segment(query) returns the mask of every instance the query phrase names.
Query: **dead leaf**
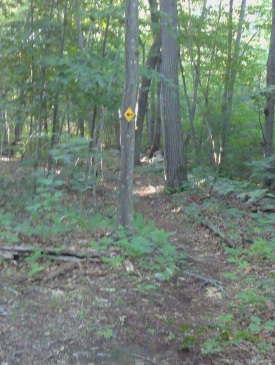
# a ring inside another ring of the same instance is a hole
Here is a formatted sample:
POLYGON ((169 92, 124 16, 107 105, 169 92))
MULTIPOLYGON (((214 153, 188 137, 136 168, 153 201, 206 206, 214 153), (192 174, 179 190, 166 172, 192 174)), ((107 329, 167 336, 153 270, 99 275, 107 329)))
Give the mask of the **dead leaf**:
POLYGON ((125 263, 125 268, 128 273, 133 273, 134 271, 134 267, 132 263, 133 262, 128 261, 130 260, 125 260, 124 265, 125 263))
POLYGON ((218 291, 220 290, 214 287, 207 287, 206 290, 206 296, 210 298, 215 298, 222 299, 222 295, 220 291, 218 291))

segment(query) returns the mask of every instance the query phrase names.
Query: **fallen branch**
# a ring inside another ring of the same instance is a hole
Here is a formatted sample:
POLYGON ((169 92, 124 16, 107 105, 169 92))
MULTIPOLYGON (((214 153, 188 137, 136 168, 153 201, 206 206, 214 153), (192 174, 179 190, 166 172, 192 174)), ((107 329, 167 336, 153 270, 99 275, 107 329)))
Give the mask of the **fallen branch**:
POLYGON ((154 364, 158 364, 160 363, 155 360, 147 357, 145 357, 143 356, 135 353, 131 353, 131 357, 132 356, 135 358, 146 361, 147 362, 154 364))
POLYGON ((204 220, 203 222, 202 220, 202 225, 209 229, 209 230, 224 241, 228 247, 233 248, 235 248, 235 246, 233 242, 226 237, 224 233, 220 232, 219 229, 210 223, 204 220))
POLYGON ((100 251, 88 253, 84 253, 73 250, 67 249, 56 249, 35 247, 21 246, 0 246, 0 257, 11 260, 17 260, 21 257, 26 257, 31 255, 37 252, 40 252, 42 256, 46 256, 48 258, 52 260, 68 261, 70 262, 79 263, 85 261, 103 261, 102 258, 105 257, 112 257, 111 253, 107 251, 100 251))
POLYGON ((199 280, 203 281, 203 285, 211 284, 212 285, 215 287, 217 287, 228 299, 228 297, 223 287, 225 285, 221 282, 217 281, 217 280, 205 277, 198 274, 193 273, 188 271, 183 271, 183 274, 193 277, 199 280))

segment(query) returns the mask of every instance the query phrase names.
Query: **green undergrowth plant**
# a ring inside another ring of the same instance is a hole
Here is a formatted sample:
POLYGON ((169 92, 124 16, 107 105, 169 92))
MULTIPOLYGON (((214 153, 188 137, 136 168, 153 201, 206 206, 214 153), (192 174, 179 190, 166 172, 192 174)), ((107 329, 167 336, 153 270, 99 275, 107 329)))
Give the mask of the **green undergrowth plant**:
POLYGON ((268 186, 273 184, 271 183, 275 181, 275 156, 274 154, 270 156, 260 160, 255 160, 249 163, 245 164, 250 167, 252 171, 252 179, 258 184, 264 181, 266 181, 268 186))
POLYGON ((275 320, 268 320, 264 322, 258 316, 250 316, 246 328, 244 328, 240 325, 238 315, 228 314, 222 314, 208 324, 194 329, 191 324, 187 323, 182 324, 177 328, 177 332, 181 335, 182 339, 180 346, 180 350, 190 350, 200 348, 202 355, 210 354, 221 353, 224 348, 232 347, 236 346, 242 342, 250 343, 256 352, 261 353, 266 353, 272 350, 272 346, 262 339, 260 335, 262 331, 273 333, 275 326, 275 320))
MULTIPOLYGON (((34 171, 27 166, 25 171, 21 170, 21 175, 1 186, 1 192, 3 197, 8 199, 0 209, 0 242, 11 243, 17 243, 23 240, 27 243, 30 238, 35 239, 39 242, 61 238, 70 232, 88 231, 92 233, 95 228, 102 227, 106 227, 113 223, 112 219, 97 213, 91 207, 92 201, 89 208, 85 208, 79 203, 79 199, 71 199, 70 191, 66 182, 61 175, 53 171, 50 173, 42 169, 38 168, 34 171)), ((84 195, 80 188, 79 194, 84 195)))
POLYGON ((44 256, 43 255, 41 251, 42 250, 37 250, 35 251, 25 259, 25 261, 28 265, 28 277, 31 278, 35 276, 38 273, 44 270, 45 270, 45 266, 41 264, 42 261, 44 256))
POLYGON ((158 273, 157 277, 161 280, 167 280, 175 273, 176 265, 183 264, 185 256, 184 254, 179 254, 175 248, 168 240, 172 233, 168 233, 161 229, 157 229, 153 221, 145 219, 141 214, 135 214, 134 220, 136 233, 134 237, 130 238, 125 230, 121 227, 117 229, 115 236, 106 236, 101 239, 100 242, 94 241, 91 242, 91 246, 95 249, 106 249, 110 246, 116 246, 119 252, 115 257, 111 258, 105 257, 105 261, 109 263, 111 267, 113 267, 125 258, 133 260, 138 264, 140 268, 158 273))
POLYGON ((55 147, 49 152, 56 165, 57 169, 59 169, 59 179, 63 181, 63 184, 72 190, 79 193, 83 193, 91 188, 96 181, 96 178, 94 168, 94 164, 99 160, 103 158, 103 153, 97 151, 89 147, 92 141, 83 137, 71 137, 65 134, 61 138, 61 142, 55 145, 55 147), (93 161, 93 164, 90 162, 93 161))
POLYGON ((177 330, 182 337, 181 349, 186 350, 194 350, 200 348, 202 354, 209 354, 222 352, 224 348, 237 346, 242 342, 249 343, 254 352, 259 355, 272 351, 272 346, 268 340, 275 327, 275 321, 269 314, 275 300, 274 292, 275 280, 275 274, 273 269, 275 258, 274 220, 272 215, 259 212, 251 217, 245 212, 233 207, 223 206, 220 211, 213 200, 202 207, 196 203, 189 203, 184 216, 192 220, 192 211, 199 215, 204 215, 206 205, 212 216, 214 210, 223 219, 227 234, 236 242, 240 242, 241 233, 252 239, 252 243, 243 248, 240 244, 233 248, 224 247, 225 251, 228 256, 228 262, 232 265, 233 271, 223 274, 228 280, 232 280, 237 289, 231 302, 229 302, 227 311, 217 318, 211 317, 208 324, 197 328, 188 323, 184 323, 177 330), (246 216, 250 219, 252 225, 242 230, 236 225, 246 216), (253 234, 249 237, 249 227, 253 230, 253 234), (234 231, 235 226, 235 236, 229 232, 234 231))
POLYGON ((135 172, 136 174, 145 176, 148 178, 160 177, 160 179, 163 175, 163 165, 161 164, 142 164, 135 167, 135 172))
POLYGON ((110 340, 115 337, 114 331, 113 330, 113 326, 109 325, 107 325, 107 326, 96 332, 96 333, 99 338, 103 338, 105 340, 110 340))
POLYGON ((14 207, 14 220, 5 225, 11 236, 15 235, 18 237, 36 237, 43 240, 62 235, 66 233, 71 227, 65 222, 63 222, 62 218, 67 210, 64 204, 62 204, 62 200, 64 197, 64 192, 61 188, 62 182, 53 175, 45 176, 45 173, 41 171, 35 171, 33 174, 33 180, 35 184, 35 190, 30 192, 19 202, 16 208, 16 201, 11 202, 11 208, 14 207))

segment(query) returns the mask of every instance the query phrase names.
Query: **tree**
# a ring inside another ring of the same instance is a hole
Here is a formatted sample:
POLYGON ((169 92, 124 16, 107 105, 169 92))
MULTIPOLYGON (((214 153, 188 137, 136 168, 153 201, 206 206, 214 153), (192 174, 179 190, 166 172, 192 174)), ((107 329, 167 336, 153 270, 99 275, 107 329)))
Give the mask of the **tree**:
MULTIPOLYGON (((197 47, 193 53, 192 47, 193 35, 193 23, 190 0, 188 2, 189 13, 188 11, 189 21, 185 23, 189 24, 188 25, 188 29, 186 29, 186 34, 188 34, 188 50, 190 61, 190 66, 193 74, 192 81, 192 96, 189 96, 189 93, 187 89, 185 74, 184 68, 180 59, 181 77, 182 75, 183 86, 187 104, 190 127, 191 136, 195 153, 195 159, 197 166, 199 163, 199 147, 195 130, 194 123, 195 118, 198 104, 198 90, 200 82, 201 66, 201 59, 202 47, 199 41, 197 47)), ((197 22, 195 26, 198 30, 202 28, 205 21, 206 8, 207 0, 204 0, 203 3, 201 13, 197 22)))
MULTIPOLYGON (((41 159, 46 158, 55 142, 62 142, 67 133, 72 137, 80 135, 98 142, 102 135, 102 142, 107 147, 115 145, 114 128, 118 132, 116 142, 120 145, 119 116, 123 95, 124 64, 117 52, 124 46, 122 41, 125 2, 120 0, 95 0, 91 1, 73 0, 5 0, 0 3, 0 55, 0 152, 20 139, 15 155, 31 156, 38 166, 41 159)), ((263 46, 270 36, 270 0, 250 2, 243 12, 245 0, 225 1, 187 0, 178 2, 178 21, 177 38, 180 45, 181 71, 180 97, 185 150, 189 149, 189 167, 200 165, 219 168, 221 159, 225 161, 222 167, 223 173, 237 176, 246 172, 242 165, 246 160, 257 159, 262 155, 261 145, 256 143, 261 137, 257 117, 249 100, 252 92, 265 86, 265 63, 268 56, 268 48, 263 46)), ((147 132, 152 137, 146 141, 151 147, 151 154, 159 145, 160 137, 159 110, 152 104, 147 107, 147 99, 157 105, 158 83, 161 78, 158 64, 154 67, 155 57, 160 52, 157 48, 160 30, 160 12, 155 10, 158 0, 139 0, 140 14, 139 44, 143 51, 139 92, 136 104, 137 124, 139 128, 135 136, 135 144, 139 146, 142 138, 142 123, 147 109, 147 132), (149 85, 152 79, 154 86, 149 85)), ((176 83, 167 77, 172 90, 176 90, 176 83)), ((174 111, 170 108, 168 112, 169 116, 174 111)), ((136 148, 137 161, 140 156, 136 148)))
MULTIPOLYGON (((60 98, 59 84, 57 83, 56 89, 54 97, 53 114, 52 124, 52 128, 51 147, 53 148, 54 146, 58 141, 60 137, 59 132, 59 126, 60 128, 58 116, 59 110, 59 96, 60 98)), ((65 39, 67 20, 68 2, 69 1, 65 0, 64 5, 64 13, 63 22, 60 39, 60 49, 59 47, 60 58, 63 59, 64 55, 65 39)), ((51 155, 49 155, 48 164, 48 170, 50 171, 52 164, 53 161, 51 155)))
POLYGON ((183 134, 180 115, 179 90, 178 81, 178 46, 176 37, 177 31, 177 0, 160 0, 161 20, 161 36, 162 44, 161 71, 163 79, 162 83, 161 102, 161 111, 164 130, 165 172, 165 180, 166 186, 173 188, 179 188, 187 178, 185 155, 183 139, 183 134))
MULTIPOLYGON (((267 64, 266 87, 271 90, 267 90, 264 110, 265 120, 264 126, 263 141, 263 153, 265 158, 269 158, 272 154, 273 144, 274 122, 274 112, 275 90, 274 92, 275 84, 275 0, 272 0, 272 23, 270 39, 269 52, 268 57, 267 64)), ((264 178, 263 181, 263 185, 268 187, 272 185, 275 179, 268 178, 264 178)), ((272 170, 268 172, 274 172, 274 168, 270 168, 272 170)))
POLYGON ((134 158, 135 136, 135 125, 133 119, 130 119, 130 116, 134 114, 136 100, 137 90, 138 58, 138 0, 125 0, 125 77, 123 103, 123 114, 121 124, 121 149, 120 166, 118 184, 118 198, 117 223, 125 228, 129 235, 133 235, 134 231, 133 220, 133 178, 134 158), (129 119, 125 119, 129 113, 129 119), (129 112, 126 111, 130 108, 129 112))
POLYGON ((231 118, 236 79, 238 71, 238 67, 240 60, 239 53, 240 55, 240 45, 243 28, 244 19, 246 7, 246 0, 242 0, 239 19, 237 33, 233 48, 233 34, 235 31, 233 28, 233 0, 230 0, 229 5, 228 32, 228 49, 226 67, 224 81, 224 92, 223 92, 221 108, 222 109, 221 122, 222 123, 221 130, 220 150, 219 157, 219 162, 222 167, 225 162, 227 143, 228 137, 230 132, 231 118))
MULTIPOLYGON (((157 83, 156 92, 156 106, 153 102, 154 112, 150 114, 153 114, 154 118, 154 123, 151 123, 152 135, 152 139, 150 147, 149 156, 151 158, 153 157, 154 153, 160 149, 161 141, 161 135, 162 131, 161 124, 161 105, 160 107, 161 99, 161 83, 160 79, 157 83)), ((156 66, 156 70, 160 73, 160 58, 156 66)))
POLYGON ((137 106, 137 129, 135 141, 135 164, 140 164, 140 151, 142 135, 143 125, 145 115, 147 106, 149 89, 150 89, 151 81, 152 77, 146 74, 155 68, 160 55, 160 47, 161 41, 160 36, 160 32, 157 26, 158 24, 158 17, 156 13, 157 9, 157 0, 149 0, 151 12, 152 32, 153 30, 154 37, 153 41, 150 47, 145 65, 145 73, 142 77, 141 82, 139 86, 137 106))
POLYGON ((266 102, 264 110, 265 117, 264 134, 264 139, 263 143, 264 149, 264 157, 269 157, 272 153, 273 142, 274 120, 274 107, 275 93, 273 89, 275 88, 275 0, 272 0, 272 26, 271 30, 269 51, 267 63, 267 67, 266 84, 267 88, 272 88, 266 95, 266 102))

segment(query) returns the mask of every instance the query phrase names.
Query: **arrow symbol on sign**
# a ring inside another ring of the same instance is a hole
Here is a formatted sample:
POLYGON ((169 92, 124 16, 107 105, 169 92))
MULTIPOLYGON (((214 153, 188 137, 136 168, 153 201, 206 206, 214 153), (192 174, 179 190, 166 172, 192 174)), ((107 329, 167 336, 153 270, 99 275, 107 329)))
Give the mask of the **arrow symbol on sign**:
POLYGON ((124 116, 128 122, 128 123, 133 119, 134 115, 134 112, 133 111, 130 107, 125 111, 124 116))

